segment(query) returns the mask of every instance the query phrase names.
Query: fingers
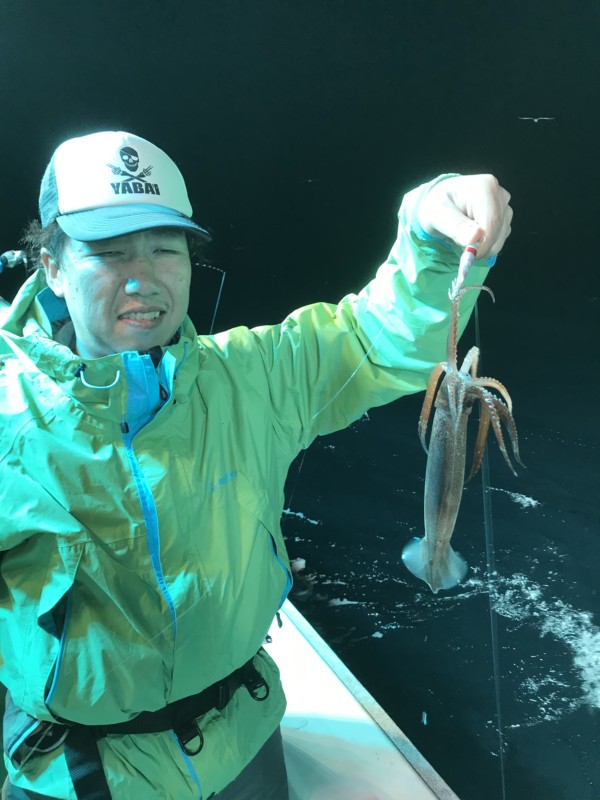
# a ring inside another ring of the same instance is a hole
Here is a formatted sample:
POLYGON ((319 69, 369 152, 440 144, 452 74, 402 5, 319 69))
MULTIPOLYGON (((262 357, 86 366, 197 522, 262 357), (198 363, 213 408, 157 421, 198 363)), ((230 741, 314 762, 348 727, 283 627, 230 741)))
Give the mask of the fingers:
POLYGON ((467 217, 469 221, 477 224, 484 233, 478 252, 478 258, 488 258, 498 255, 510 233, 513 211, 509 204, 510 198, 510 193, 500 185, 495 177, 491 175, 481 175, 479 176, 466 176, 465 181, 461 182, 455 187, 452 198, 459 213, 467 217))
POLYGON ((513 211, 509 204, 510 198, 509 192, 501 186, 493 175, 482 174, 473 176, 458 176, 446 179, 434 185, 421 202, 418 214, 420 224, 427 233, 450 239, 462 247, 479 241, 478 259, 496 256, 500 251, 510 233, 513 211))

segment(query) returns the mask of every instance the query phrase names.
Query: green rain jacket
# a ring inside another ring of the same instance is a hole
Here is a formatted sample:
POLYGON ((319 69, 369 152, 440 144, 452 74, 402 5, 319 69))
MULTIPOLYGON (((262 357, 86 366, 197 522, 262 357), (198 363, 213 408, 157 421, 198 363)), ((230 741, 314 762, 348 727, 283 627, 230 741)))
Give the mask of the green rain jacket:
MULTIPOLYGON (((278 325, 249 329, 240 327, 212 336, 199 336, 188 319, 176 344, 164 348, 158 369, 147 354, 124 352, 86 362, 52 338, 52 323, 66 315, 66 307, 46 288, 42 272, 30 277, 4 316, 0 335, 0 677, 17 707, 38 720, 62 719, 87 724, 114 724, 196 693, 240 667, 260 649, 270 624, 292 584, 280 522, 285 477, 292 460, 318 436, 342 429, 371 408, 424 389, 433 366, 444 358, 450 306, 448 291, 458 263, 458 249, 425 236, 416 222, 416 206, 430 184, 408 193, 399 212, 399 236, 385 264, 366 288, 334 305, 319 303, 300 308, 278 325)), ((205 743, 198 756, 186 756, 173 733, 110 736, 98 742, 104 768, 114 797, 205 798, 227 785, 253 757, 283 718, 285 701, 276 666, 262 649, 256 663, 271 688, 268 699, 259 703, 242 687, 223 711, 210 711, 201 720, 205 743)), ((75 798, 61 746, 43 756, 38 754, 17 771, 6 754, 8 775, 15 785, 59 798, 75 798)), ((462 301, 461 330, 466 323, 477 293, 472 291, 462 301)), ((468 282, 480 283, 488 270, 475 265, 468 282)), ((21 742, 3 742, 9 752, 21 742)))

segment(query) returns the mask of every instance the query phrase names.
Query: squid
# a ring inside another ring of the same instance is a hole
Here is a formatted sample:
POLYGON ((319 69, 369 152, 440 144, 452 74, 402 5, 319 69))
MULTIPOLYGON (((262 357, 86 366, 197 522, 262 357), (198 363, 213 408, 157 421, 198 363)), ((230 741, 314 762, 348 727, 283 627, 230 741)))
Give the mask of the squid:
POLYGON ((507 450, 502 428, 502 423, 508 432, 514 459, 523 467, 519 453, 517 430, 512 411, 512 403, 509 393, 501 382, 493 378, 476 376, 480 352, 476 346, 470 348, 459 370, 457 364, 458 306, 465 293, 471 290, 485 290, 495 300, 493 293, 488 287, 471 285, 451 294, 452 303, 451 318, 447 344, 446 361, 438 364, 432 372, 427 387, 418 426, 419 437, 428 456, 425 476, 424 505, 425 533, 423 537, 414 537, 404 548, 402 554, 403 562, 410 572, 427 583, 434 593, 454 587, 465 578, 469 567, 463 557, 450 546, 461 501, 465 474, 468 418, 477 400, 480 405, 480 416, 471 470, 467 482, 475 475, 481 466, 489 431, 491 426, 505 461, 513 474, 517 474, 507 450), (426 438, 431 409, 436 403, 428 446, 426 438), (441 376, 445 373, 444 377, 436 393, 441 376))

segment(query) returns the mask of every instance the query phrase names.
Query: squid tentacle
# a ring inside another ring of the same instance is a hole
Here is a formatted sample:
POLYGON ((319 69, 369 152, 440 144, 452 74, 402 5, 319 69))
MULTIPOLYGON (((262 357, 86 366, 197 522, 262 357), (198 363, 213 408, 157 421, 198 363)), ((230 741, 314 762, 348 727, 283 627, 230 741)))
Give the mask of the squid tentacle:
POLYGON ((503 397, 510 413, 512 413, 512 400, 505 386, 499 381, 493 378, 480 376, 481 377, 475 377, 475 382, 478 386, 495 388, 503 397))
POLYGON ((470 373, 472 378, 476 378, 477 369, 480 353, 478 347, 474 346, 469 349, 460 368, 460 372, 465 374, 470 373))
POLYGON ((495 303, 495 298, 494 294, 490 288, 484 285, 472 285, 461 288, 452 300, 452 305, 450 326, 447 343, 447 363, 456 365, 457 359, 458 323, 460 301, 466 292, 473 290, 486 291, 495 303))
POLYGON ((446 371, 448 365, 444 362, 440 362, 434 368, 429 379, 419 421, 418 428, 419 436, 423 447, 426 453, 428 453, 428 447, 426 441, 426 435, 430 413, 436 394, 437 387, 441 374, 446 371))
POLYGON ((496 402, 496 410, 499 415, 506 426, 510 439, 515 459, 520 465, 525 468, 525 466, 521 460, 519 450, 518 434, 517 433, 516 424, 509 410, 499 399, 495 398, 496 402))
POLYGON ((487 439, 490 423, 490 413, 486 404, 481 404, 481 411, 477 435, 474 450, 473 460, 470 472, 466 482, 470 481, 480 468, 486 448, 487 439))
POLYGON ((480 394, 480 398, 487 407, 489 412, 493 429, 499 446, 506 463, 515 476, 517 475, 516 471, 509 457, 504 438, 501 428, 499 416, 504 410, 508 415, 508 410, 499 399, 482 387, 473 387, 473 391, 480 394))

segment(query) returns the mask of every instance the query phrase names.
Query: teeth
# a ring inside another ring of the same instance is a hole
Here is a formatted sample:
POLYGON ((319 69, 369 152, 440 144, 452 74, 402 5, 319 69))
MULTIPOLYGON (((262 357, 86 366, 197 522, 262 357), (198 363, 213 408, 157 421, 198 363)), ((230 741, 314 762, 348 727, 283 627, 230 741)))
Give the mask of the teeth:
POLYGON ((121 316, 122 319, 143 320, 152 320, 157 318, 161 315, 159 311, 152 311, 150 312, 132 312, 121 316))

